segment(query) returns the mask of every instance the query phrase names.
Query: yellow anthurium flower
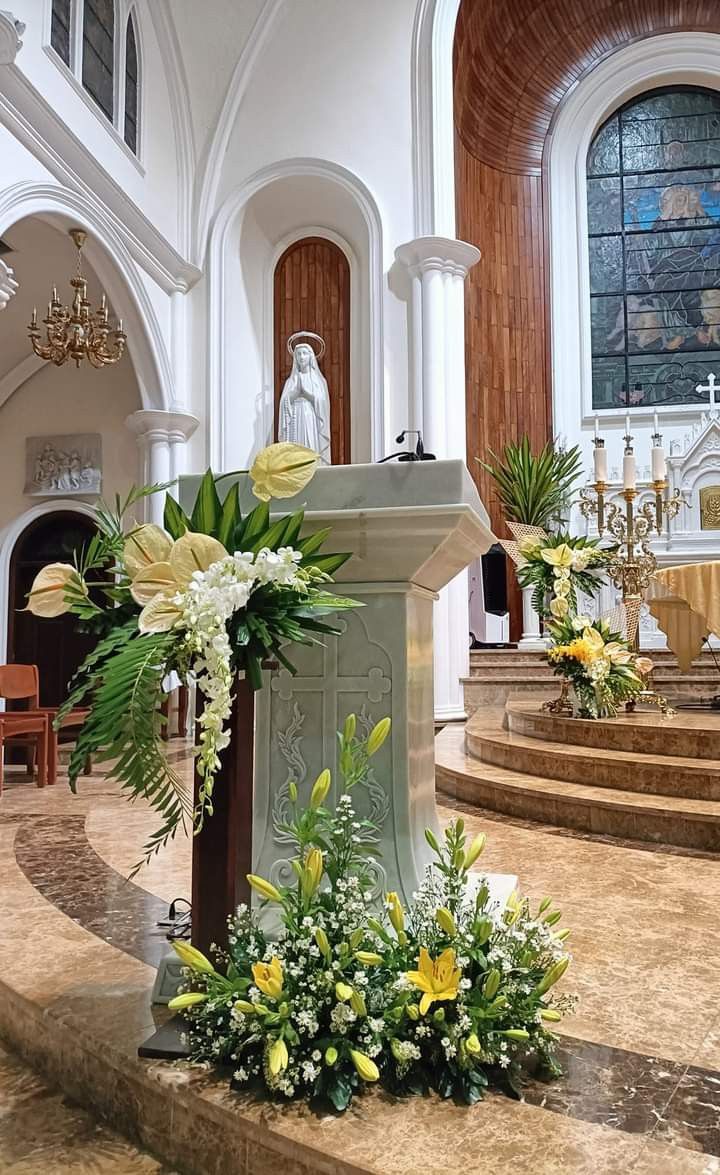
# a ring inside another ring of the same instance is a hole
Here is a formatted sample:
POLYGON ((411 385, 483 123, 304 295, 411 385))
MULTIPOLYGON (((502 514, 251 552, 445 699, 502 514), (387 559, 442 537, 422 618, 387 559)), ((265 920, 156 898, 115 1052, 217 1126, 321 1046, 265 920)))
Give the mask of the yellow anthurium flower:
POLYGON ((434 1002, 453 1000, 457 998, 461 971, 456 965, 455 952, 451 947, 444 951, 436 961, 432 959, 426 948, 422 947, 419 954, 418 971, 406 971, 406 978, 423 992, 419 1007, 420 1013, 424 1016, 434 1002))
POLYGON ((605 647, 605 642, 600 632, 592 627, 589 627, 583 630, 582 639, 588 651, 588 660, 594 660, 603 655, 605 647))
POLYGON ((550 613, 557 619, 562 619, 569 613, 569 603, 566 597, 562 596, 555 596, 550 602, 550 613))
POLYGON ((171 599, 163 594, 159 594, 143 608, 138 619, 138 626, 141 634, 169 632, 182 617, 183 613, 181 608, 173 603, 171 599))
POLYGON ((258 454, 249 470, 254 495, 262 501, 268 501, 272 498, 289 498, 301 492, 313 477, 319 461, 319 455, 311 449, 289 442, 279 442, 266 447, 258 454))
POLYGON ((274 956, 269 963, 259 962, 252 965, 252 973, 255 984, 262 993, 276 1000, 281 997, 283 988, 283 971, 281 961, 274 956))
POLYGON ((49 564, 40 571, 34 581, 28 596, 27 610, 34 615, 45 618, 55 618, 71 610, 71 604, 66 597, 67 588, 71 588, 74 593, 87 596, 88 589, 74 566, 59 562, 49 564))
POLYGON ((208 535, 191 532, 187 533, 173 543, 168 559, 177 583, 182 587, 186 587, 195 571, 204 571, 227 556, 228 552, 218 540, 208 535))
POLYGON ((145 568, 154 563, 163 562, 168 558, 173 542, 163 529, 155 524, 146 524, 138 527, 129 534, 124 544, 122 560, 129 577, 133 579, 145 568))
POLYGON ((554 592, 556 597, 565 597, 569 596, 571 589, 571 583, 569 579, 558 579, 554 584, 554 592))
POLYGON ((561 568, 563 567, 568 568, 572 566, 573 555, 573 551, 565 542, 555 547, 542 548, 541 553, 542 559, 551 566, 561 568))
POLYGON ((131 592, 136 601, 144 605, 139 621, 140 633, 156 633, 169 631, 182 616, 182 610, 174 601, 174 596, 187 587, 195 571, 204 571, 227 556, 227 552, 221 543, 210 536, 193 532, 188 532, 173 542, 165 560, 144 565, 133 579, 131 592))
POLYGON ((633 655, 625 646, 618 642, 613 641, 604 646, 604 655, 609 658, 613 664, 626 665, 630 663, 633 659, 633 655))
POLYGON ((169 561, 151 563, 140 570, 133 579, 131 586, 131 593, 136 602, 144 606, 162 594, 166 595, 175 594, 179 588, 169 561))

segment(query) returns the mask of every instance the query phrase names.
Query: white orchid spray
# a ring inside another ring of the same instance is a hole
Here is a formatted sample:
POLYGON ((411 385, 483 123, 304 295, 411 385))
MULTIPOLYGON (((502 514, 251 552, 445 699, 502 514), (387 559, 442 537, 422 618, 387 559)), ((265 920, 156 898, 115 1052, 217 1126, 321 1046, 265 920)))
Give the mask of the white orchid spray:
POLYGON ((300 446, 280 442, 260 452, 248 474, 260 504, 243 517, 236 483, 221 502, 211 470, 203 478, 190 516, 167 494, 163 528, 155 524, 134 525, 124 534, 124 515, 140 498, 163 487, 134 491, 112 511, 102 504, 97 511, 98 535, 73 564, 53 565, 40 572, 29 595, 28 608, 39 615, 53 616, 72 611, 104 636, 79 671, 63 711, 89 701, 90 713, 76 744, 68 772, 73 789, 87 754, 111 764, 110 771, 133 798, 141 794, 160 812, 164 823, 145 848, 146 859, 189 821, 197 831, 211 811, 214 782, 230 739, 229 724, 236 678, 243 673, 253 690, 263 686, 262 662, 270 657, 294 672, 287 650, 293 642, 309 644, 337 630, 326 618, 333 612, 358 605, 329 591, 333 573, 349 558, 348 554, 320 554, 329 530, 303 536, 304 510, 270 521, 270 500, 300 494, 316 471, 318 455, 300 446), (167 761, 161 738, 163 681, 172 669, 185 681, 191 673, 203 698, 196 751, 200 784, 194 808, 183 784, 167 761))

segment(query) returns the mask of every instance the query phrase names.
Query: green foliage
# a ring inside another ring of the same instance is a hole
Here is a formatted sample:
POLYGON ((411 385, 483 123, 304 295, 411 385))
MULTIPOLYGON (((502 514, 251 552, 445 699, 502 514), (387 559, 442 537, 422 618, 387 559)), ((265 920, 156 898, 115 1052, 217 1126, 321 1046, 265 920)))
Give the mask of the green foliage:
POLYGON ((581 452, 578 445, 564 452, 556 450, 552 442, 545 445, 538 455, 532 454, 528 436, 524 434, 519 443, 510 442, 505 445, 501 457, 489 450, 490 461, 478 460, 483 469, 494 479, 497 492, 507 520, 542 527, 548 526, 552 520, 561 517, 573 488, 582 472, 581 452))

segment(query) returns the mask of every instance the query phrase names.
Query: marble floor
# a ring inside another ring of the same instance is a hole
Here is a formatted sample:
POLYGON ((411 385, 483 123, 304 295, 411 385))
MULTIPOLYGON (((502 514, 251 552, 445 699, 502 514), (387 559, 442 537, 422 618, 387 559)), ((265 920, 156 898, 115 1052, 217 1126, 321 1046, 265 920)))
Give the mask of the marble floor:
MULTIPOLYGON (((285 1133, 321 1130, 330 1172, 332 1155, 343 1155, 342 1169, 404 1175, 476 1170, 493 1175, 539 1175, 617 1172, 720 1175, 720 940, 717 911, 720 888, 720 857, 584 835, 472 809, 443 797, 441 820, 463 811, 470 831, 486 831, 485 868, 519 874, 521 887, 535 898, 551 893, 563 909, 574 958, 563 984, 578 995, 577 1009, 562 1025, 564 1077, 552 1085, 529 1085, 523 1104, 495 1095, 471 1110, 436 1105, 431 1098, 398 1103, 368 1097, 352 1116, 308 1121, 301 1112, 242 1106, 257 1125, 285 1133)), ((154 1023, 148 999, 153 967, 165 947, 156 923, 165 916, 168 902, 189 892, 189 844, 180 838, 129 883, 126 876, 137 860, 153 817, 140 806, 129 807, 113 784, 97 774, 82 781, 79 796, 71 795, 61 774, 56 787, 39 790, 11 769, 0 802, 0 982, 13 990, 20 1018, 28 1001, 67 1024, 75 1016, 90 1026, 95 1016, 129 1057, 154 1023)), ((12 1061, 0 1055, 0 1171, 170 1171, 108 1136, 79 1110, 61 1116, 62 1099, 38 1086, 52 1129, 41 1160, 22 1150, 22 1105, 9 1144, 3 1130, 15 1083, 35 1080, 25 1072, 15 1079, 12 1061), (95 1166, 62 1166, 66 1152, 77 1164, 92 1153, 94 1131, 98 1131, 95 1166)), ((257 1142, 233 1169, 253 1174, 281 1170, 257 1142)), ((186 1086, 198 1077, 154 1062, 153 1074, 160 1080, 186 1086)), ((202 1095, 228 1105, 239 1100, 205 1076, 202 1095)), ((185 752, 174 743, 178 763, 185 752)))

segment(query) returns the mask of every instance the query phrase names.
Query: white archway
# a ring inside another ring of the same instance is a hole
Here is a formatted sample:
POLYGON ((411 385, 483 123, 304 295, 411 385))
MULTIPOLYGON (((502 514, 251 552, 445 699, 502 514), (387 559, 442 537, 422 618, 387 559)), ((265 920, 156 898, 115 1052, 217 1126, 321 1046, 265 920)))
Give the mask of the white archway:
MULTIPOLYGON (((551 126, 546 149, 549 195, 553 424, 555 434, 574 439, 584 424, 587 429, 593 420, 589 259, 587 228, 586 171, 587 152, 595 131, 615 109, 644 91, 668 85, 695 85, 720 90, 720 34, 680 32, 649 37, 629 44, 598 63, 572 88, 561 104, 551 126)), ((652 420, 652 409, 631 409, 632 418, 652 420)), ((679 416, 698 407, 672 409, 679 416)))
MULTIPOLYGON (((251 344, 257 351, 254 370, 259 370, 257 394, 245 387, 246 397, 252 397, 252 410, 243 414, 246 450, 266 442, 269 418, 267 372, 262 371, 263 355, 267 357, 272 319, 267 313, 267 281, 272 280, 272 261, 280 240, 290 236, 283 230, 262 262, 263 272, 260 295, 264 303, 264 323, 251 330, 251 310, 241 288, 244 260, 240 244, 245 220, 253 199, 280 181, 309 180, 316 183, 319 196, 337 187, 363 227, 362 249, 356 249, 358 284, 357 307, 360 337, 366 365, 359 388, 354 388, 352 414, 368 426, 367 441, 354 459, 373 460, 384 453, 383 282, 383 253, 382 224, 378 207, 368 188, 351 171, 329 161, 309 158, 281 160, 258 171, 229 196, 218 213, 210 234, 208 270, 208 415, 209 463, 216 469, 231 468, 236 447, 232 431, 240 426, 237 399, 241 388, 243 361, 251 344), (254 427, 260 435, 249 436, 254 427)), ((333 239, 333 233, 349 247, 343 224, 320 226, 309 219, 291 230, 304 237, 309 231, 333 239)))
POLYGON ((455 198, 453 76, 453 51, 455 31, 461 0, 418 0, 413 37, 412 82, 414 195, 415 235, 455 237, 455 198))
POLYGON ((173 375, 164 338, 152 303, 135 264, 119 235, 95 204, 78 193, 51 183, 18 183, 0 192, 0 236, 18 221, 32 217, 40 218, 63 230, 76 223, 88 230, 89 235, 85 253, 114 306, 122 308, 128 335, 128 348, 138 382, 144 408, 169 409, 174 401, 173 375))
POLYGON ((17 542, 27 528, 40 517, 57 512, 70 512, 94 518, 94 511, 88 503, 74 499, 58 498, 41 502, 30 508, 14 519, 0 534, 0 665, 7 662, 7 645, 10 603, 9 592, 9 577, 11 558, 17 542))

